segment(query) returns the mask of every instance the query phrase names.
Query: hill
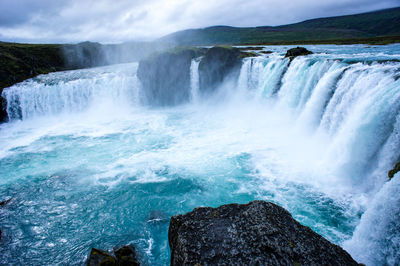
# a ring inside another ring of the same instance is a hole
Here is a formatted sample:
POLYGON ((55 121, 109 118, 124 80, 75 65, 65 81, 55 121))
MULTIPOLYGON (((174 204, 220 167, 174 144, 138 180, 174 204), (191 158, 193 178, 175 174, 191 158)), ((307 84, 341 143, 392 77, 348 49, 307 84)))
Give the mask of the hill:
POLYGON ((216 26, 200 29, 192 29, 176 32, 161 38, 160 41, 167 42, 173 42, 179 45, 204 45, 227 44, 265 44, 316 43, 383 43, 400 42, 400 7, 365 13, 353 15, 342 16, 323 18, 308 20, 298 23, 273 27, 269 26, 251 27, 242 27, 216 26))

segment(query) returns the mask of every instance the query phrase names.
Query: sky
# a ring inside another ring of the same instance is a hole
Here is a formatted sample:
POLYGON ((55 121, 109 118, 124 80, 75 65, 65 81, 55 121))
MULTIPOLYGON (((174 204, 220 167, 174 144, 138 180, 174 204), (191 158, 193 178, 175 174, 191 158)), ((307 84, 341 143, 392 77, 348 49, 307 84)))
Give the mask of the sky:
POLYGON ((129 41, 139 41, 155 39, 176 31, 192 28, 201 28, 215 25, 246 26, 273 26, 294 23, 313 18, 353 14, 400 6, 400 0, 36 0, 0 0, 0 41, 26 42, 33 43, 74 43, 82 41, 95 41, 105 43, 117 43, 129 41))

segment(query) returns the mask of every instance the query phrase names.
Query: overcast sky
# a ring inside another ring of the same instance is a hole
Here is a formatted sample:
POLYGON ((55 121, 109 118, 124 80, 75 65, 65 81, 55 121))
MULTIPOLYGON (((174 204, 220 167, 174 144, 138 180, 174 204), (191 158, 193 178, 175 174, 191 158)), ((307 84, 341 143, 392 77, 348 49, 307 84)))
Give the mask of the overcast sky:
POLYGON ((66 42, 95 41, 106 43, 115 43, 134 40, 150 40, 180 30, 191 28, 199 28, 215 25, 252 26, 279 25, 293 23, 313 18, 351 14, 393 7, 400 6, 400 0, 196 0, 52 0, 0 0, 0 41, 6 41, 52 43, 66 42))

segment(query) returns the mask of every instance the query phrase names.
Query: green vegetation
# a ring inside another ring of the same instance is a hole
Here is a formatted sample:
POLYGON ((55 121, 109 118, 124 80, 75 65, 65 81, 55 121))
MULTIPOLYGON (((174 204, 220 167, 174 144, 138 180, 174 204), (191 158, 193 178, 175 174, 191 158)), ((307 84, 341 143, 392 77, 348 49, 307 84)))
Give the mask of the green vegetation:
POLYGON ((400 42, 400 8, 393 8, 384 10, 354 15, 315 19, 293 24, 274 27, 265 26, 261 27, 251 27, 243 28, 224 26, 218 26, 201 29, 193 29, 177 32, 164 37, 160 39, 161 41, 178 43, 180 45, 206 45, 225 44, 238 45, 261 44, 267 45, 292 44, 350 44, 357 43, 384 44, 400 42))
POLYGON ((391 179, 392 179, 395 174, 400 171, 400 161, 397 163, 396 164, 393 169, 388 172, 389 181, 391 179))
POLYGON ((5 43, 0 43, 0 90, 15 83, 37 75, 65 69, 61 46, 62 45, 42 44, 27 44, 5 43))
MULTIPOLYGON (((62 52, 61 45, 43 44, 27 44, 5 43, 1 42, 0 45, 0 96, 4 88, 10 86, 16 83, 35 76, 41 74, 49 73, 50 72, 64 70, 65 66, 62 52)), ((6 104, 4 99, 0 97, 0 122, 5 120, 7 116, 5 109, 6 104)))

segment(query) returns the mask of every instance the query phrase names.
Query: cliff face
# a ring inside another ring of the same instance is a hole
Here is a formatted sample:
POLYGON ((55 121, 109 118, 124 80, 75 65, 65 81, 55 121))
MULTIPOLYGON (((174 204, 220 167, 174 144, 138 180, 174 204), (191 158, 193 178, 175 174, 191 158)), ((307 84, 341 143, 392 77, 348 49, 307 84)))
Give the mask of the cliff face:
POLYGON ((153 55, 140 61, 137 73, 138 77, 142 84, 145 101, 150 105, 163 106, 180 104, 188 101, 190 97, 190 69, 192 59, 200 56, 205 53, 203 49, 188 48, 186 49, 178 49, 153 55))
POLYGON ((209 93, 215 91, 223 82, 227 78, 231 75, 237 77, 239 73, 242 62, 242 55, 239 49, 229 47, 214 47, 209 49, 201 61, 199 65, 199 75, 200 79, 199 84, 200 88, 198 89, 203 93, 209 93))
POLYGON ((254 201, 247 204, 234 204, 224 205, 217 208, 196 208, 191 212, 184 215, 178 215, 171 218, 168 235, 171 252, 171 265, 358 265, 347 252, 338 246, 333 244, 307 227, 294 220, 288 211, 272 203, 263 201, 254 201))
POLYGON ((214 47, 209 49, 189 48, 181 48, 153 55, 139 62, 138 77, 143 86, 143 92, 145 100, 148 104, 160 106, 173 105, 184 103, 189 101, 190 95, 190 69, 192 59, 202 56, 199 66, 199 90, 202 95, 212 93, 230 76, 237 78, 239 73, 242 62, 242 58, 248 56, 254 56, 254 54, 243 52, 238 49, 230 47, 214 47))

